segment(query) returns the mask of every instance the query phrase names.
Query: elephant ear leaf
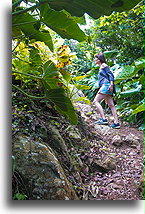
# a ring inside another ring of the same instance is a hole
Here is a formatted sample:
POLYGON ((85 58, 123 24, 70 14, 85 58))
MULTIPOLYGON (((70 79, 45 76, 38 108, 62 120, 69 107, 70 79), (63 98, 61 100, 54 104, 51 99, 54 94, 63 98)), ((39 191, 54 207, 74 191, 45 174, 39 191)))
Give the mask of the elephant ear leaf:
POLYGON ((46 96, 49 101, 54 104, 54 105, 58 111, 62 113, 69 118, 70 122, 74 125, 76 125, 78 120, 73 106, 69 98, 65 96, 65 95, 64 91, 65 92, 63 88, 54 88, 56 89, 51 89, 46 91, 46 96))
POLYGON ((55 31, 57 33, 63 38, 71 39, 75 39, 79 41, 80 42, 85 40, 86 39, 86 35, 85 34, 79 27, 72 17, 68 14, 67 14, 63 11, 56 11, 52 9, 46 4, 42 5, 41 4, 40 11, 41 17, 41 21, 48 27, 55 31))
POLYGON ((125 80, 131 78, 132 78, 132 77, 135 73, 135 66, 134 66, 127 65, 123 66, 115 71, 114 75, 115 77, 115 82, 116 84, 123 80, 125 80))
POLYGON ((141 91, 142 87, 141 83, 139 86, 138 84, 138 87, 134 89, 127 90, 123 92, 122 92, 119 94, 123 97, 129 97, 139 93, 141 91))
POLYGON ((39 54, 39 52, 36 48, 32 47, 34 48, 31 48, 29 52, 30 52, 29 59, 30 57, 30 62, 33 64, 30 66, 39 67, 42 63, 42 62, 41 58, 39 54))
MULTIPOLYGON (((139 3, 141 1, 139 0, 132 0, 128 1, 124 0, 111 0, 113 1, 107 0, 84 0, 83 1, 81 0, 73 1, 69 0, 63 1, 57 0, 53 1, 51 0, 47 0, 48 3, 51 8, 55 10, 60 11, 64 9, 70 13, 73 16, 81 17, 82 16, 86 13, 90 15, 90 16, 94 18, 98 18, 103 15, 109 15, 114 11, 123 12, 121 11, 129 10, 139 3)), ((43 1, 45 0, 41 0, 39 1, 43 1)))
POLYGON ((111 58, 115 57, 119 52, 118 50, 113 50, 111 51, 104 51, 104 53, 105 57, 110 59, 111 58))
POLYGON ((40 28, 40 22, 31 15, 27 13, 24 14, 20 14, 14 17, 13 20, 13 32, 14 38, 17 35, 19 29, 19 35, 21 30, 23 32, 25 36, 29 37, 29 39, 35 39, 36 41, 40 41, 45 43, 49 48, 52 52, 53 50, 53 46, 52 39, 49 33, 50 32, 45 30, 41 31, 40 28), (16 28, 17 29, 17 33, 16 35, 16 28))
POLYGON ((45 88, 47 89, 58 88, 58 83, 61 81, 57 78, 58 76, 58 71, 56 67, 53 62, 49 61, 47 61, 44 65, 44 72, 42 77, 43 79, 43 83, 45 84, 45 88))
POLYGON ((138 59, 132 64, 135 65, 135 68, 136 74, 139 70, 144 69, 145 61, 145 59, 141 57, 141 58, 138 59))

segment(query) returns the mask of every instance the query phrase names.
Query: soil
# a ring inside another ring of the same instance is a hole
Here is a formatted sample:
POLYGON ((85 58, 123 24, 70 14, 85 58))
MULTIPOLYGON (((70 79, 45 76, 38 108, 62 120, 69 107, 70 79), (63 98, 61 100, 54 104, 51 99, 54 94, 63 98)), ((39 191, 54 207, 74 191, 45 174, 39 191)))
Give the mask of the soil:
MULTIPOLYGON (((129 127, 129 124, 123 122, 120 129, 116 130, 111 129, 105 133, 100 134, 96 128, 95 123, 94 116, 87 116, 83 112, 83 117, 86 122, 88 127, 90 127, 90 133, 96 133, 96 137, 94 136, 93 142, 91 138, 91 143, 88 147, 88 151, 82 158, 89 167, 86 172, 82 174, 84 186, 82 200, 142 200, 142 194, 140 188, 141 179, 143 172, 143 131, 139 131, 138 129, 133 127, 129 127), (92 169, 91 170, 90 159, 94 161, 99 160, 103 160, 110 157, 115 161, 115 168, 111 170, 103 171, 98 168, 92 169), (111 143, 113 134, 118 134, 122 136, 129 136, 129 135, 137 137, 139 140, 136 146, 123 142, 120 146, 116 146, 111 143), (111 132, 108 135, 107 132, 111 132)), ((94 114, 99 115, 95 111, 94 114)), ((110 118, 109 114, 107 118, 110 118)))

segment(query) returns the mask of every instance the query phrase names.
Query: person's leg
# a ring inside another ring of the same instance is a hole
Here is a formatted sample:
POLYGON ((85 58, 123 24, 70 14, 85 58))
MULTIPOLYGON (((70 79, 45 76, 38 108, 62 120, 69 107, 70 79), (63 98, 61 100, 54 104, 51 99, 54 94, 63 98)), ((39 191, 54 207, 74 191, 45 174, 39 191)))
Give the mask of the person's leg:
POLYGON ((105 94, 98 93, 95 98, 93 102, 97 108, 98 112, 100 115, 102 119, 105 119, 105 117, 103 109, 100 103, 106 96, 105 94))
POLYGON ((114 122, 116 125, 119 121, 118 120, 117 112, 115 107, 114 102, 111 96, 109 95, 108 95, 104 98, 106 102, 110 108, 112 112, 114 118, 114 122))

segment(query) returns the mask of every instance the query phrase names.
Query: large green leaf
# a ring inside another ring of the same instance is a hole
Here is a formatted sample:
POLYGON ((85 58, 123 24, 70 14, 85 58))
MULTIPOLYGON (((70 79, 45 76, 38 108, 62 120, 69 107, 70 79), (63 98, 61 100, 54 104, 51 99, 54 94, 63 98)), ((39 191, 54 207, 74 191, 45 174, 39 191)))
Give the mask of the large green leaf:
POLYGON ((64 38, 71 39, 75 39, 81 42, 82 40, 83 42, 86 38, 86 36, 82 30, 78 27, 77 23, 73 20, 71 16, 67 15, 64 11, 61 11, 59 12, 49 8, 50 7, 46 4, 45 4, 40 7, 41 15, 41 21, 57 33, 62 37, 64 38))
POLYGON ((110 58, 109 59, 114 57, 120 52, 117 50, 113 50, 111 51, 105 51, 103 52, 106 58, 110 58))
POLYGON ((14 17, 13 19, 13 23, 14 29, 13 27, 14 33, 15 36, 16 26, 17 28, 17 32, 19 28, 25 35, 31 39, 35 39, 36 41, 40 41, 45 43, 50 49, 52 52, 53 50, 53 46, 52 39, 49 33, 49 31, 42 31, 37 29, 36 24, 37 23, 38 25, 38 20, 37 20, 31 15, 27 13, 23 14, 21 14, 14 17))
POLYGON ((48 84, 49 88, 57 88, 58 86, 57 84, 60 82, 58 78, 57 80, 58 73, 57 69, 54 64, 50 61, 47 61, 44 65, 44 72, 42 77, 47 87, 48 84))
POLYGON ((12 31, 12 35, 13 39, 21 37, 23 34, 22 32, 18 26, 14 27, 13 27, 12 31))
POLYGON ((64 69, 60 69, 59 71, 62 75, 64 79, 68 82, 70 81, 72 77, 71 78, 71 73, 70 73, 64 69))
POLYGON ((32 64, 31 65, 35 67, 35 68, 40 66, 42 63, 42 62, 41 58, 39 54, 39 50, 35 49, 37 48, 32 47, 32 49, 28 52, 30 52, 29 59, 30 57, 30 61, 32 64))
MULTIPOLYGON (((89 14, 91 17, 96 18, 97 18, 103 15, 109 15, 113 12, 111 11, 117 11, 121 12, 122 11, 129 10, 134 7, 134 6, 140 2, 140 0, 110 0, 112 1, 108 0, 85 0, 67 0, 63 1, 57 0, 47 0, 47 3, 48 1, 50 7, 58 11, 60 11, 64 9, 69 12, 72 16, 76 16, 81 17, 85 12, 89 14)), ((43 0, 42 0, 40 1, 45 1, 43 0)))
POLYGON ((120 93, 121 96, 124 97, 129 97, 134 95, 141 91, 142 87, 142 85, 137 85, 139 86, 135 89, 126 90, 126 91, 120 93))
POLYGON ((145 65, 145 59, 144 58, 140 58, 138 59, 132 64, 135 65, 136 69, 135 67, 136 72, 137 72, 142 69, 144 69, 145 65))
POLYGON ((74 84, 78 90, 81 90, 90 89, 90 86, 84 85, 74 84))
POLYGON ((124 66, 123 66, 115 71, 114 75, 115 77, 115 82, 116 84, 123 80, 125 80, 133 77, 133 76, 135 72, 135 66, 131 66, 128 65, 124 66))
POLYGON ((145 111, 145 105, 143 104, 139 105, 136 109, 133 110, 132 114, 136 114, 140 112, 145 111))
POLYGON ((85 75, 81 76, 74 77, 71 79, 79 81, 87 77, 89 75, 85 75))
POLYGON ((16 24, 22 24, 18 26, 24 33, 24 34, 30 38, 36 39, 38 41, 43 41, 52 51, 53 47, 51 39, 48 30, 46 34, 46 32, 42 32, 35 29, 34 24, 28 22, 38 21, 29 14, 23 11, 28 11, 28 10, 32 11, 37 8, 37 9, 41 8, 41 13, 44 23, 64 38, 73 39, 77 39, 75 40, 82 41, 86 39, 85 34, 81 31, 76 22, 74 18, 69 15, 69 12, 72 16, 81 17, 86 13, 87 13, 94 18, 97 18, 103 15, 108 15, 112 13, 112 11, 121 11, 128 10, 135 6, 141 0, 132 0, 128 1, 124 0, 101 0, 103 1, 97 0, 82 0, 74 0, 76 1, 68 0, 63 1, 57 0, 41 0, 37 1, 33 0, 27 0, 27 2, 33 2, 35 3, 32 7, 24 9, 20 8, 14 11, 13 15, 15 18, 13 19, 13 23, 16 27, 16 24), (64 12, 65 9, 68 13, 64 12), (52 9, 51 11, 50 6, 52 9))
POLYGON ((76 125, 77 123, 77 116, 75 112, 74 108, 69 98, 65 96, 65 92, 63 88, 58 88, 54 89, 51 89, 46 92, 47 99, 57 107, 57 110, 61 110, 59 111, 61 112, 69 118, 72 124, 76 125))

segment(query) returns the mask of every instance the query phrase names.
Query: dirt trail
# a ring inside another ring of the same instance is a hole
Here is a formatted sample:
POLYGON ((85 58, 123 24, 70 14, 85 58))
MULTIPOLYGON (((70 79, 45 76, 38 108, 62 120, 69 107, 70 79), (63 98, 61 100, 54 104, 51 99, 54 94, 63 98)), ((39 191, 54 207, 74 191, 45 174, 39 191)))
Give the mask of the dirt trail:
MULTIPOLYGON (((82 157, 86 163, 86 167, 82 174, 84 186, 84 190, 82 200, 140 200, 141 198, 138 189, 140 182, 141 175, 143 172, 143 131, 140 131, 134 128, 130 128, 127 123, 121 124, 121 128, 117 130, 116 129, 112 129, 108 126, 95 125, 95 121, 99 118, 96 110, 88 105, 84 104, 78 104, 77 107, 87 124, 90 128, 90 130, 94 137, 90 140, 90 144, 88 148, 88 152, 82 157)), ((108 116, 108 119, 111 123, 111 117, 108 116)))

